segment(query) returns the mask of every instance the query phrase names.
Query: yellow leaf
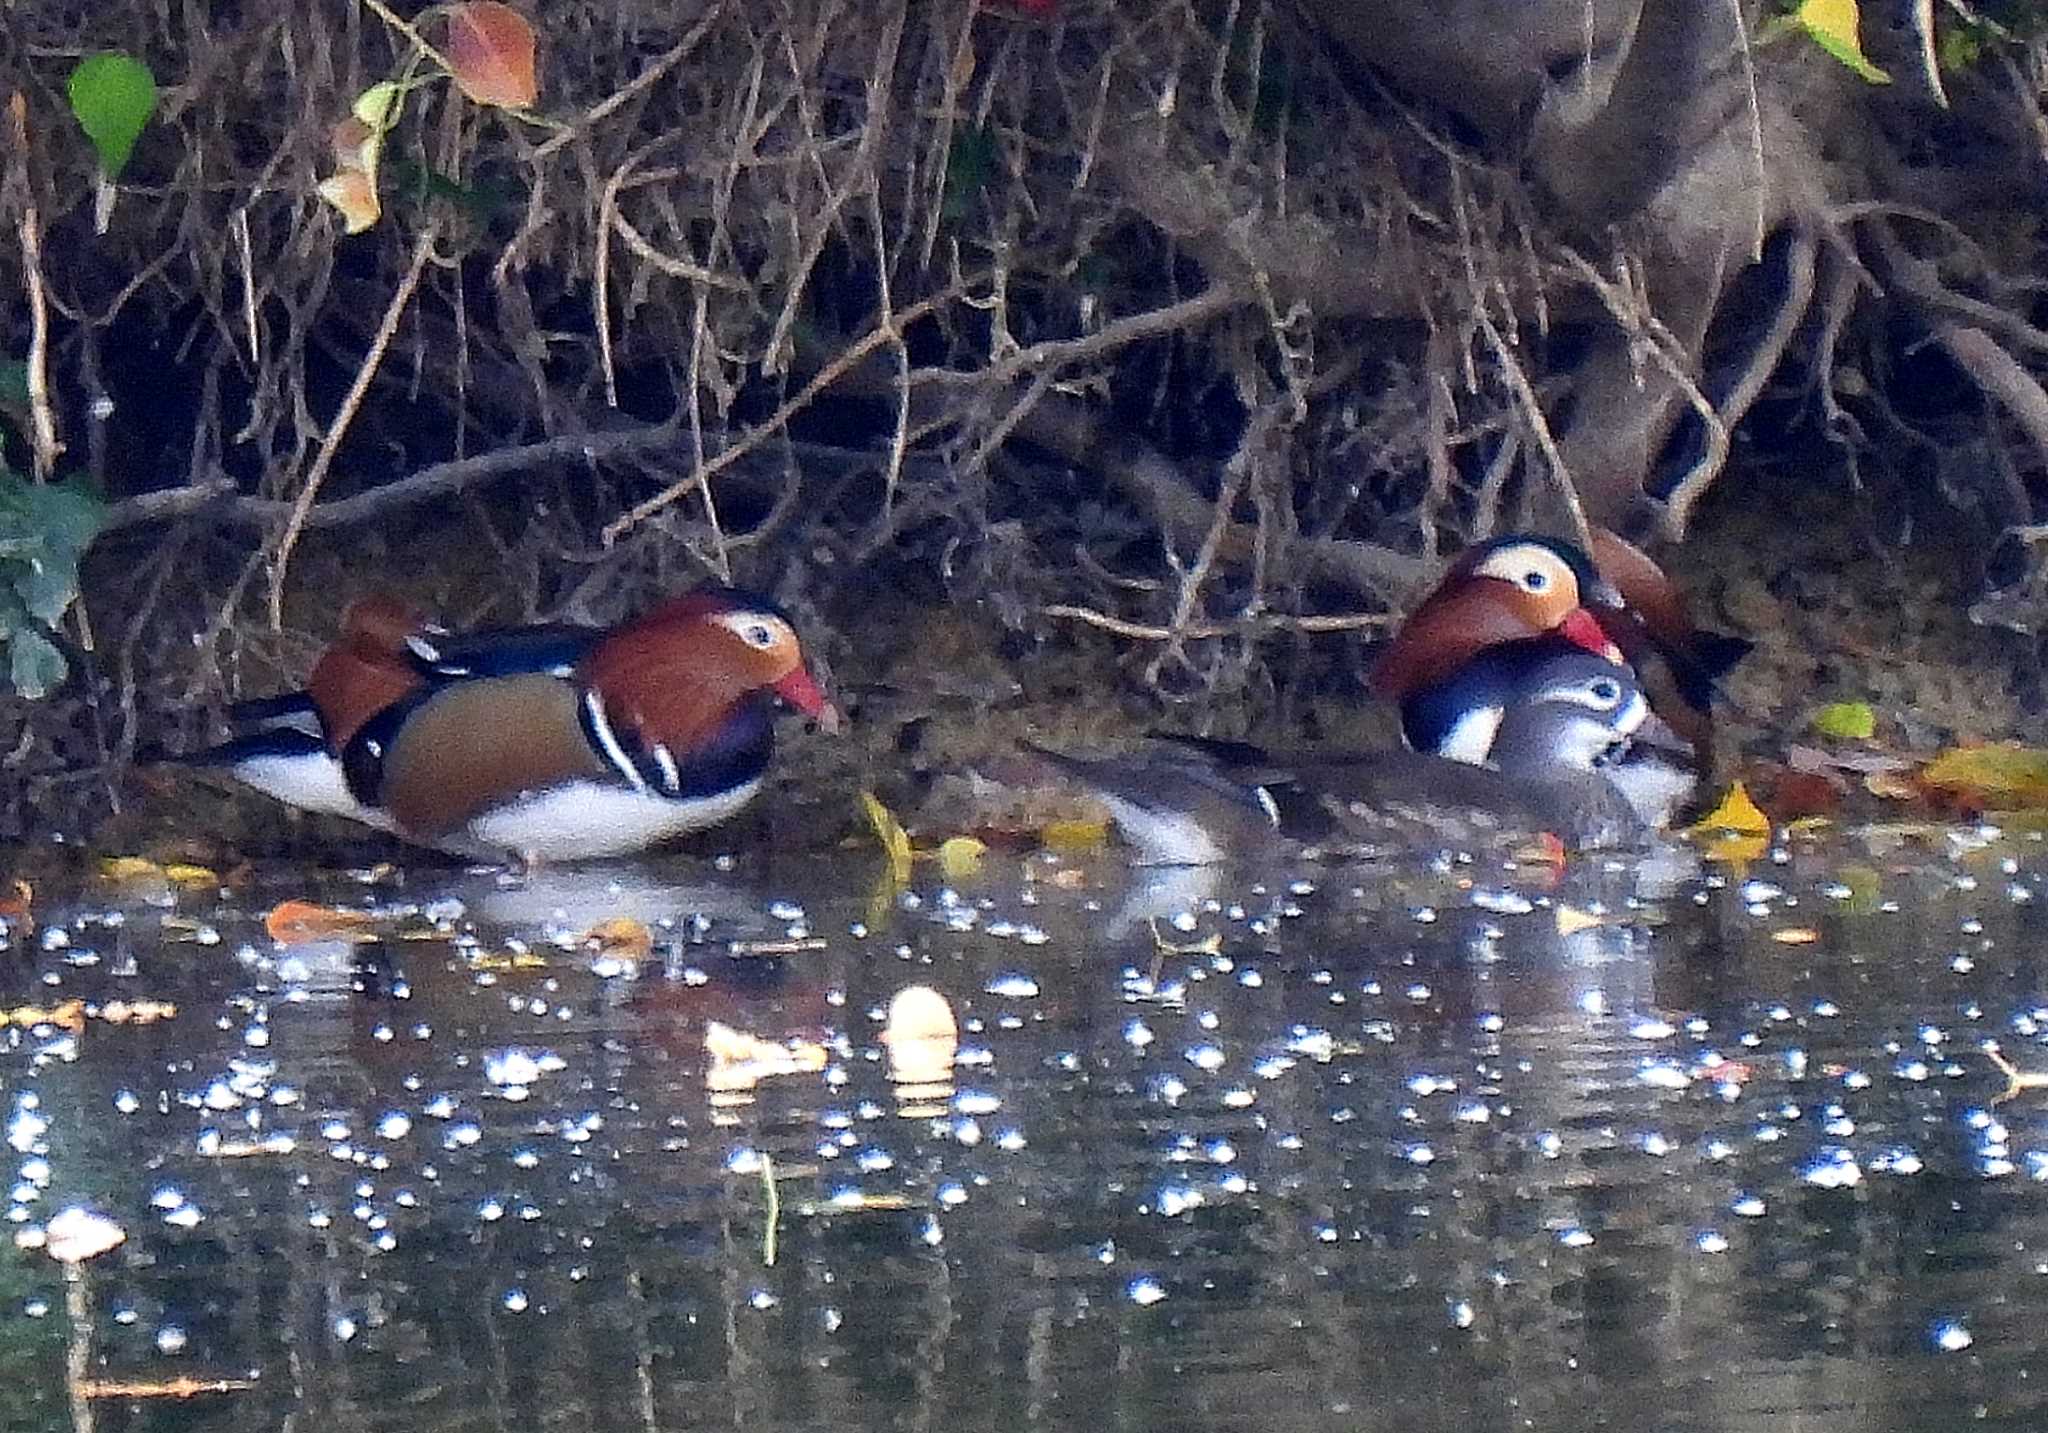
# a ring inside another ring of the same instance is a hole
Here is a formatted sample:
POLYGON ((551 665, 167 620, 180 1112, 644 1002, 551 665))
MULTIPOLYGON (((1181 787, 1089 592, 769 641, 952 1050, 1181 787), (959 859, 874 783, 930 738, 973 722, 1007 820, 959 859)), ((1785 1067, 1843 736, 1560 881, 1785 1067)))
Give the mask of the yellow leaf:
POLYGON ((1768 849, 1769 838, 1767 834, 1725 833, 1706 837, 1699 844, 1702 859, 1734 865, 1741 865, 1762 858, 1768 849))
POLYGON ((1815 732, 1824 737, 1839 740, 1869 740, 1874 737, 1876 728, 1875 712, 1867 702, 1838 702, 1824 705, 1815 712, 1811 724, 1815 732))
POLYGON ((898 886, 908 884, 912 873, 912 850, 909 837, 891 811, 872 792, 862 791, 861 801, 870 824, 887 858, 889 878, 898 886))
POLYGON ((1926 785, 1960 791, 1988 804, 2015 807, 2048 805, 2048 751, 2009 743, 1949 750, 1922 769, 1920 779, 1926 785))
POLYGON ((1779 944, 1797 945, 1814 943, 1820 939, 1819 931, 1810 927, 1787 927, 1772 932, 1771 939, 1779 944))
POLYGON ((1858 0, 1804 0, 1791 17, 1821 48, 1869 82, 1890 83, 1890 75, 1870 62, 1860 45, 1858 0))
POLYGON ((165 866, 163 875, 174 884, 185 886, 211 886, 220 884, 219 874, 212 869, 201 865, 180 863, 165 866))
POLYGON ((1770 820, 1749 795, 1742 783, 1738 781, 1732 785, 1720 803, 1690 829, 1693 833, 1704 834, 1735 833, 1743 835, 1768 837, 1771 830, 1770 820))
POLYGON ((104 879, 115 882, 129 882, 162 878, 164 873, 158 864, 140 856, 119 856, 104 859, 100 865, 100 874, 104 879))
POLYGON ((1099 849, 1107 844, 1109 827, 1107 821, 1074 819, 1048 822, 1040 831, 1040 842, 1049 850, 1079 852, 1099 849))
POLYGON ((987 848, 982 841, 970 836, 956 836, 943 841, 936 851, 937 861, 944 876, 949 880, 963 879, 977 873, 987 848))
POLYGON ((1561 936, 1567 936, 1606 924, 1603 917, 1590 911, 1564 903, 1560 903, 1555 907, 1554 920, 1557 933, 1561 936))

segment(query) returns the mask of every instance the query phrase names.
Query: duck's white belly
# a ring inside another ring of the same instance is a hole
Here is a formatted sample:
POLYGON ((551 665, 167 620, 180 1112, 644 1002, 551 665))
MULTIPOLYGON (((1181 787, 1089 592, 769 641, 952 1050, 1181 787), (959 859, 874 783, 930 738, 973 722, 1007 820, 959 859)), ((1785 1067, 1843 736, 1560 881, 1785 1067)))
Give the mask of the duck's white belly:
POLYGON ((227 769, 244 784, 283 803, 313 813, 342 816, 383 831, 393 830, 392 821, 382 811, 362 805, 349 789, 340 763, 325 751, 247 757, 227 769))
POLYGON ((472 820, 461 834, 471 844, 541 860, 579 860, 637 853, 670 838, 707 828, 730 818, 751 800, 761 785, 757 779, 725 792, 698 798, 674 799, 621 786, 579 781, 523 795, 472 820))

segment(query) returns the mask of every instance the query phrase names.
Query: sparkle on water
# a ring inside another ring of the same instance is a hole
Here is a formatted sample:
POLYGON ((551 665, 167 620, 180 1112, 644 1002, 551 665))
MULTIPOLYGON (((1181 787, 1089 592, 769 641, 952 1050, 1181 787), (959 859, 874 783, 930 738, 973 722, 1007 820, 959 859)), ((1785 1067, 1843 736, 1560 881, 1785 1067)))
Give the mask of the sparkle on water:
POLYGON ((1290 1427, 2048 1427, 2048 1387, 2031 1375, 2048 1335, 2048 1010, 2041 844, 1965 832, 1918 847, 1895 835, 1781 849, 1747 869, 1619 862, 1516 869, 1453 858, 1300 871, 1129 871, 1108 857, 986 856, 978 876, 871 894, 867 861, 830 868, 674 859, 582 873, 270 872, 232 897, 208 886, 127 904, 39 887, 34 936, 5 931, 9 1017, 0 1039, 14 1244, 53 1256, 20 1262, 0 1312, 23 1419, 62 1423, 66 1334, 108 1384, 220 1383, 184 1412, 224 1428, 341 1417, 422 1431, 475 1420, 701 1422, 715 1408, 764 1426, 879 1428, 931 1422, 1229 1428, 1272 1426, 1280 1386, 1290 1427), (370 911, 377 940, 278 947, 261 914, 285 895, 370 911), (650 954, 592 961, 586 933, 622 915, 652 932, 650 954), (115 1018, 143 999, 176 1005, 165 1020, 115 1018))

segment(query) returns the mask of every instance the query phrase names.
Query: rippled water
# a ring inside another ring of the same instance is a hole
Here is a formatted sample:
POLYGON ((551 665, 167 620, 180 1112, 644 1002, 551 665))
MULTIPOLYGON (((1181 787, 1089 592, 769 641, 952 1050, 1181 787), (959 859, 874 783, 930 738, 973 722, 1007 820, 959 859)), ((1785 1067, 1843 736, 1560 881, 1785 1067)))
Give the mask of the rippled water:
POLYGON ((2048 1070, 2041 846, 1954 835, 1799 845, 1747 866, 1532 870, 1411 866, 1134 877, 1111 862, 992 856, 976 878, 872 893, 873 861, 725 872, 688 860, 504 879, 417 868, 392 881, 276 870, 235 891, 104 886, 37 895, 38 928, 7 951, 0 1067, 12 1160, 12 1238, 0 1251, 0 1416, 8 1427, 434 1428, 1919 1429, 2048 1427, 2048 1087, 2007 1091, 1987 1041, 2023 1070, 2048 1070), (286 897, 374 911, 369 940, 278 945, 263 914, 286 897), (84 1204, 127 1233, 70 1285, 38 1241, 44 1220, 84 1204), (593 950, 582 934, 622 915, 653 926, 652 954, 593 950), (958 1041, 883 1026, 936 1005, 944 997, 958 1041))

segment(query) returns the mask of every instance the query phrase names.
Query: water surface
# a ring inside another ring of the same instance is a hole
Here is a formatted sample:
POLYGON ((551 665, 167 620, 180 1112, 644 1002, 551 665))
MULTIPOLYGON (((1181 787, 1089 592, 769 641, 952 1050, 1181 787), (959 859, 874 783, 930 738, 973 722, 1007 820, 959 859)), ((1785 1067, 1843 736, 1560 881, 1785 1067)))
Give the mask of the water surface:
POLYGON ((1144 875, 1111 861, 996 855, 950 887, 923 866, 909 892, 876 891, 874 861, 719 866, 680 858, 510 880, 490 872, 262 870, 234 889, 143 880, 37 893, 38 927, 7 950, 0 1064, 14 1178, 0 1289, 8 1428, 424 1428, 1920 1429, 2048 1427, 2048 1089, 2007 1090, 1987 1042, 2022 1070, 2048 1070, 2040 845, 1960 833, 1804 843, 1752 862, 1511 870, 1455 864, 1144 875), (73 1204, 99 1211, 128 1236, 67 1285, 36 1239, 45 1219, 73 1204), (371 912, 366 939, 278 944, 263 916, 287 897, 371 912), (907 986, 936 992, 957 1022, 957 1042, 883 1039, 890 1006, 907 986), (611 919, 646 922, 653 950, 599 949, 584 934, 611 919))

